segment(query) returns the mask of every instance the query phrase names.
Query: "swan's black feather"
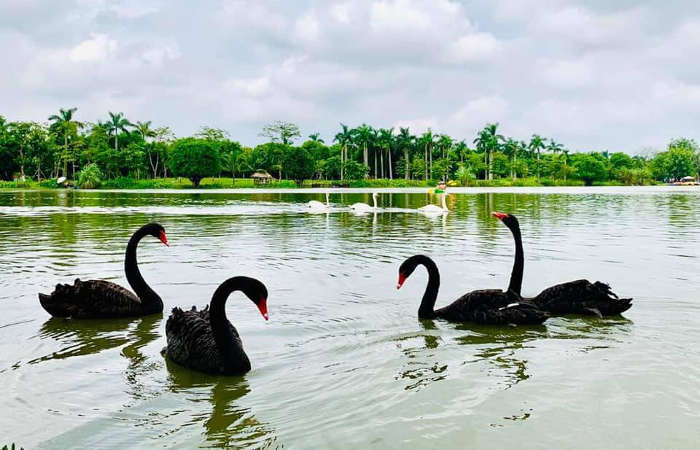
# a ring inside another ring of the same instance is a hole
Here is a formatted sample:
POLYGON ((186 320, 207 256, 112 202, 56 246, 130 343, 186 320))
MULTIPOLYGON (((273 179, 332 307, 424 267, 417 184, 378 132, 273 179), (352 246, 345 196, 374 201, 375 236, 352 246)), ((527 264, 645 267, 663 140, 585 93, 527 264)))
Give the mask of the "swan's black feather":
POLYGON ((524 300, 518 295, 511 291, 505 291, 494 289, 487 290, 475 290, 464 295, 449 305, 434 311, 436 316, 447 320, 463 322, 469 321, 477 323, 494 325, 509 324, 541 324, 548 318, 548 314, 540 310, 533 304, 524 300))
POLYGON ((123 287, 111 282, 103 280, 91 280, 83 281, 76 279, 73 285, 65 284, 57 284, 55 290, 50 294, 39 294, 40 303, 45 310, 54 317, 69 317, 83 319, 139 316, 143 314, 143 306, 140 299, 130 291, 123 287))
POLYGON ((632 306, 632 298, 619 298, 610 288, 607 284, 600 282, 591 283, 587 280, 583 279, 551 286, 530 300, 540 308, 554 315, 574 314, 607 316, 621 314, 632 306))
POLYGON ((166 322, 167 356, 177 363, 185 367, 207 373, 231 375, 247 373, 251 368, 251 364, 243 349, 240 337, 236 329, 230 322, 226 321, 233 335, 233 339, 230 344, 236 357, 233 364, 226 365, 215 341, 210 322, 209 305, 199 312, 194 305, 190 311, 184 311, 179 308, 173 308, 172 313, 166 322))

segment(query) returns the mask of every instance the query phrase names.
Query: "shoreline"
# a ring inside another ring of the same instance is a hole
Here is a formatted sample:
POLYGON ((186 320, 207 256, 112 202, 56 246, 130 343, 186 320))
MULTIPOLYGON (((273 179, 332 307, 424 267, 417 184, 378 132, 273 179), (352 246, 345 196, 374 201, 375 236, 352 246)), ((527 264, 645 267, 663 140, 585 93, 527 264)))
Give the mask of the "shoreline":
MULTIPOLYGON (((363 194, 375 192, 384 193, 402 193, 413 194, 428 193, 432 187, 391 187, 333 188, 317 187, 314 188, 192 188, 106 189, 27 188, 0 188, 0 192, 62 192, 103 193, 163 194, 267 194, 282 193, 295 194, 328 192, 334 194, 344 193, 351 194, 363 194)), ((544 194, 611 194, 673 192, 686 193, 700 193, 700 187, 695 186, 654 185, 656 186, 547 186, 525 187, 506 186, 502 187, 447 187, 448 194, 479 194, 483 193, 544 194)))

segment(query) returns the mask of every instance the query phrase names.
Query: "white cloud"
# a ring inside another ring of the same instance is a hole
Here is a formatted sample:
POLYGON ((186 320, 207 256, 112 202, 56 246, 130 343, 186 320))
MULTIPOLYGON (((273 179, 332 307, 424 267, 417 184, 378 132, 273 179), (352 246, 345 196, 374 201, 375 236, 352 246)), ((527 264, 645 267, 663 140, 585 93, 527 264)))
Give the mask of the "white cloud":
POLYGON ((305 14, 295 21, 295 36, 304 41, 316 41, 318 38, 320 33, 319 28, 319 23, 314 12, 312 11, 305 14))
POLYGON ((405 119, 401 119, 396 121, 393 125, 397 131, 400 127, 408 127, 412 134, 420 134, 425 132, 429 129, 436 130, 437 128, 437 122, 436 118, 432 117, 420 117, 422 118, 405 119))
POLYGON ((107 110, 123 110, 133 120, 150 120, 173 127, 180 136, 193 132, 205 123, 225 128, 248 146, 259 142, 258 131, 265 121, 280 119, 297 122, 304 131, 319 131, 326 136, 334 134, 340 121, 353 125, 365 122, 378 126, 407 125, 416 133, 431 128, 471 142, 477 130, 487 122, 500 121, 502 131, 523 139, 536 132, 578 149, 610 147, 632 151, 648 145, 662 144, 667 135, 697 137, 697 110, 700 105, 700 78, 691 57, 700 52, 700 2, 604 2, 600 0, 480 0, 469 2, 450 0, 306 0, 302 3, 234 0, 203 0, 197 9, 159 0, 69 0, 58 10, 47 0, 0 2, 0 43, 11 66, 0 72, 0 96, 8 119, 42 120, 59 107, 77 106, 80 119, 90 121, 104 118, 107 110))
POLYGON ((104 34, 93 34, 90 39, 83 41, 71 49, 69 56, 71 61, 78 62, 102 61, 110 57, 117 50, 117 41, 104 34))
POLYGON ((460 37, 448 47, 445 56, 445 60, 449 62, 467 62, 476 61, 492 57, 496 57, 498 52, 502 49, 502 45, 494 36, 489 33, 474 33, 466 35, 460 37))
POLYGON ((223 84, 226 88, 233 91, 248 97, 262 97, 270 94, 271 88, 270 79, 266 76, 262 76, 262 77, 246 79, 232 79, 228 80, 223 84))
POLYGON ((350 12, 352 5, 347 3, 342 3, 331 6, 330 10, 332 18, 341 23, 346 24, 350 23, 350 12))
POLYGON ((593 70, 585 60, 569 60, 555 61, 543 60, 537 65, 542 68, 540 72, 542 76, 547 82, 556 87, 566 89, 576 89, 587 85, 594 80, 593 70))

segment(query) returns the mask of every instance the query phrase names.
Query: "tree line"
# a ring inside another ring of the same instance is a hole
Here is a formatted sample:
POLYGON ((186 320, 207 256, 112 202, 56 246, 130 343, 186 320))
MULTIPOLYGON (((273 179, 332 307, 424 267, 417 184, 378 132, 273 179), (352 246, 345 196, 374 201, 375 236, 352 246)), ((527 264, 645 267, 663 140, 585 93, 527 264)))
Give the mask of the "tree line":
POLYGON ((587 152, 573 151, 553 139, 534 134, 526 141, 500 135, 497 123, 486 124, 471 141, 429 131, 413 135, 408 127, 375 128, 365 123, 353 128, 342 123, 332 142, 326 142, 315 132, 300 143, 301 133, 295 124, 279 121, 265 126, 260 134, 268 142, 249 148, 232 139, 226 130, 203 126, 194 136, 177 138, 169 127, 153 127, 151 121, 130 121, 121 113, 108 112, 106 120, 93 123, 78 121, 76 108, 68 108, 49 116, 46 122, 9 122, 0 115, 0 178, 6 180, 31 178, 39 181, 64 176, 86 187, 99 185, 100 180, 120 178, 165 178, 172 176, 189 178, 196 187, 205 176, 248 177, 256 171, 265 171, 277 178, 297 181, 310 180, 359 180, 363 179, 452 180, 468 185, 476 180, 498 180, 516 183, 520 179, 529 179, 544 184, 566 184, 574 180, 587 184, 613 182, 632 185, 675 180, 685 176, 697 176, 700 169, 700 151, 694 139, 673 139, 665 149, 651 156, 631 156, 622 152, 597 151, 587 152))

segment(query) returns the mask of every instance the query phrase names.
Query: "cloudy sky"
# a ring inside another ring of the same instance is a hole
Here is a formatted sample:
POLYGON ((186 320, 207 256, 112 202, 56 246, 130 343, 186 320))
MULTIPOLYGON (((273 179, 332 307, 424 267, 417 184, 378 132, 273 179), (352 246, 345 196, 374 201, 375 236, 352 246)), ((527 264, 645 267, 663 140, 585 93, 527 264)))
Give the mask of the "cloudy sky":
POLYGON ((224 128, 245 145, 258 144, 261 126, 276 119, 298 123, 304 135, 317 131, 329 141, 341 122, 354 126, 364 122, 377 126, 410 126, 414 133, 428 128, 472 141, 476 131, 487 122, 499 121, 503 133, 525 139, 535 132, 553 138, 575 150, 620 150, 636 153, 662 147, 672 136, 700 137, 700 2, 675 0, 637 2, 628 0, 472 0, 246 1, 218 0, 174 3, 164 0, 67 0, 59 3, 42 0, 1 0, 0 5, 0 46, 3 50, 3 68, 0 72, 0 113, 10 120, 44 120, 61 107, 77 106, 79 120, 106 119, 107 111, 124 112, 130 120, 152 120, 155 126, 170 125, 178 135, 189 135, 203 125, 224 128))

